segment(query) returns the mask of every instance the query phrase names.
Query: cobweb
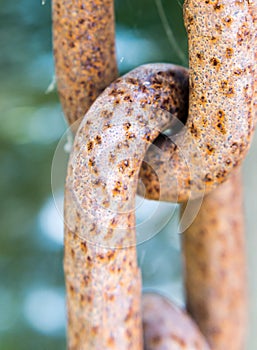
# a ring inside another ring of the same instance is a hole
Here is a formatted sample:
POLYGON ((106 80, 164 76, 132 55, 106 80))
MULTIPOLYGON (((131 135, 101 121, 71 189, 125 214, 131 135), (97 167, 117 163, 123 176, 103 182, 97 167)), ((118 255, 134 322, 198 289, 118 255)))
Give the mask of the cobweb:
MULTIPOLYGON (((184 64, 187 62, 186 57, 184 53, 181 49, 177 41, 170 24, 169 23, 163 7, 162 0, 155 0, 156 6, 163 26, 167 36, 167 38, 170 44, 172 49, 176 52, 177 55, 184 64)), ((180 7, 182 7, 182 1, 180 0, 176 0, 180 7)))

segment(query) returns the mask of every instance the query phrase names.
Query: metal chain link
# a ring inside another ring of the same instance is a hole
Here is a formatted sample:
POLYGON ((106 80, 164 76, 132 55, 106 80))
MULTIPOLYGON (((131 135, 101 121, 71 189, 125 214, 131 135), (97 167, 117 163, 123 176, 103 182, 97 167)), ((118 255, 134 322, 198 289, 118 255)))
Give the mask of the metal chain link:
MULTIPOLYGON (((233 350, 242 349, 245 341, 246 313, 245 269, 243 241, 243 222, 240 191, 241 183, 239 174, 229 175, 241 163, 249 147, 256 118, 256 98, 257 86, 255 78, 257 5, 253 2, 232 0, 214 1, 186 0, 184 6, 184 18, 189 40, 189 111, 185 126, 176 136, 164 137, 161 132, 177 126, 178 120, 185 120, 188 102, 188 73, 184 68, 165 64, 153 64, 140 67, 109 85, 117 76, 114 42, 113 2, 109 0, 79 1, 53 0, 53 15, 54 49, 58 89, 65 113, 70 123, 83 117, 74 144, 70 158, 66 185, 65 214, 65 267, 68 308, 68 349, 143 349, 141 305, 141 280, 136 258, 135 210, 134 204, 139 174, 145 186, 137 187, 147 198, 183 202, 208 194, 194 223, 183 237, 183 253, 185 257, 186 289, 189 310, 211 347, 216 350, 227 349, 230 343, 233 350), (96 99, 99 94, 107 85, 106 90, 96 99)), ((159 349, 163 346, 170 349, 208 349, 207 344, 191 319, 159 296, 150 295, 143 297, 144 349, 159 349), (155 315, 158 307, 160 314, 155 315)))

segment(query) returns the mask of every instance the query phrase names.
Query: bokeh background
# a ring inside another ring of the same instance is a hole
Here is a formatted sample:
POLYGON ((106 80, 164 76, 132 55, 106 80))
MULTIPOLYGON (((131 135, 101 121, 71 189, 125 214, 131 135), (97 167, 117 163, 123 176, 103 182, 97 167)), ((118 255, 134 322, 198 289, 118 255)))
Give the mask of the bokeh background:
MULTIPOLYGON (((65 150, 68 139, 67 127, 60 106, 54 83, 54 71, 51 38, 51 4, 49 0, 25 0, 15 3, 5 0, 0 0, 0 40, 1 44, 0 55, 1 78, 0 83, 0 168, 0 188, 1 192, 0 213, 0 350, 50 350, 65 349, 65 296, 62 264, 63 252, 62 238, 63 234, 62 213, 63 187, 68 154, 65 150), (52 174, 53 186, 51 186, 51 173, 53 156, 56 155, 52 174)), ((182 19, 182 0, 116 0, 117 52, 120 72, 124 73, 140 64, 151 62, 170 62, 187 65, 187 41, 182 19)), ((143 272, 144 288, 154 288, 163 292, 179 304, 183 306, 183 293, 179 236, 176 230, 177 224, 177 207, 171 204, 162 204, 162 214, 155 224, 163 228, 158 235, 138 247, 139 263, 143 272)), ((250 305, 250 326, 248 350, 255 350, 257 346, 257 338, 255 330, 257 323, 257 237, 256 233, 257 193, 256 171, 257 142, 256 138, 244 166, 246 224, 247 226, 247 247, 250 305)), ((155 202, 141 207, 138 211, 138 222, 144 221, 155 208, 155 202)))

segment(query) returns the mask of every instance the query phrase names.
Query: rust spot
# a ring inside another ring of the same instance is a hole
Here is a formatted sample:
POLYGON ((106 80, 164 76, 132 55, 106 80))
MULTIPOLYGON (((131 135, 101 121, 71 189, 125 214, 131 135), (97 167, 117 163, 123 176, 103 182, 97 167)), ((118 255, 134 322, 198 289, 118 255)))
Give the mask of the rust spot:
POLYGON ((124 321, 127 322, 130 320, 133 315, 132 309, 130 306, 128 313, 125 317, 124 321))
POLYGON ((218 122, 217 125, 218 130, 219 129, 222 134, 226 134, 226 130, 223 124, 224 123, 218 122))
POLYGON ((87 150, 90 152, 93 148, 93 142, 91 141, 90 140, 87 144, 87 150))
POLYGON ((121 89, 117 89, 113 88, 109 93, 109 96, 113 96, 115 97, 121 95, 125 94, 123 93, 125 92, 121 89))
POLYGON ((128 169, 129 165, 129 161, 130 160, 126 159, 122 161, 118 166, 119 171, 122 173, 124 173, 127 167, 128 169))
POLYGON ((214 5, 214 9, 215 11, 222 10, 223 7, 224 6, 218 3, 214 5))
POLYGON ((104 125, 104 130, 111 128, 111 126, 112 126, 110 122, 106 122, 104 125))
POLYGON ((111 222, 110 223, 111 228, 112 227, 116 227, 117 225, 117 219, 116 218, 112 218, 111 222))
POLYGON ((133 85, 137 85, 138 84, 138 80, 137 80, 134 78, 129 78, 128 77, 127 82, 133 85))
POLYGON ((243 73, 241 69, 238 69, 234 71, 234 74, 237 75, 242 75, 242 73, 243 73))
POLYGON ((225 115, 224 111, 220 110, 219 110, 217 114, 217 120, 218 118, 217 127, 221 133, 222 132, 224 134, 226 133, 225 124, 225 115))
POLYGON ((205 116, 201 118, 203 119, 201 121, 204 127, 207 125, 208 121, 208 120, 205 116))
POLYGON ((116 181, 115 187, 113 188, 112 192, 114 196, 116 196, 120 194, 121 193, 122 185, 120 181, 116 181))
POLYGON ((85 253, 87 253, 88 249, 87 248, 87 243, 85 242, 81 242, 80 244, 81 250, 85 253))
POLYGON ((144 140, 148 142, 150 142, 151 138, 151 132, 149 131, 150 132, 146 132, 143 137, 143 141, 144 140))
POLYGON ((112 114, 113 113, 108 110, 102 110, 101 113, 101 117, 106 118, 106 119, 111 118, 112 114))
POLYGON ((227 48, 226 51, 226 58, 228 58, 228 59, 232 58, 233 54, 233 52, 234 52, 232 48, 227 48))
POLYGON ((228 84, 229 83, 225 80, 224 80, 222 81, 221 81, 220 85, 222 90, 225 90, 227 88, 228 84))
POLYGON ((74 286, 70 284, 69 286, 69 290, 72 295, 75 291, 75 290, 74 286))
POLYGON ((187 185, 189 186, 193 184, 193 183, 192 179, 187 179, 187 185))
POLYGON ((128 176, 129 178, 133 176, 135 172, 136 171, 132 169, 129 173, 128 176))
POLYGON ((89 167, 93 167, 95 165, 95 161, 93 157, 93 160, 91 157, 88 162, 89 167))
POLYGON ((132 139, 136 138, 136 137, 135 133, 130 132, 126 132, 125 135, 128 139, 132 139))
POLYGON ((220 121, 224 121, 225 117, 225 115, 224 111, 220 110, 219 110, 217 115, 218 115, 219 122, 220 121))
POLYGON ((123 97, 124 101, 126 101, 131 102, 132 104, 133 100, 132 97, 130 95, 126 95, 125 97, 124 95, 124 99, 123 97))
POLYGON ((217 58, 213 57, 214 58, 211 58, 210 62, 214 67, 219 68, 220 66, 220 62, 217 58))
POLYGON ((207 101, 206 97, 203 95, 202 95, 200 99, 200 100, 202 103, 206 103, 207 101))
POLYGON ((199 60, 202 60, 202 54, 201 53, 197 53, 196 56, 199 60))
POLYGON ((103 260, 105 259, 105 256, 102 254, 98 254, 97 257, 98 259, 103 260))
POLYGON ((208 183, 209 182, 213 182, 213 180, 211 174, 207 173, 209 174, 206 174, 203 180, 204 182, 208 183))
POLYGON ((97 135, 95 138, 96 145, 97 144, 101 144, 102 143, 101 136, 97 135))
POLYGON ((190 129, 191 134, 197 138, 198 136, 198 131, 194 124, 195 123, 192 123, 190 129))
POLYGON ((113 251, 109 251, 107 254, 108 259, 110 260, 114 259, 115 255, 115 252, 113 251))
POLYGON ((75 255, 75 253, 74 249, 71 249, 71 255, 73 259, 75 255))
POLYGON ((131 126, 131 123, 127 122, 123 124, 125 130, 129 130, 131 126))
POLYGON ((230 97, 234 95, 234 88, 233 87, 229 87, 226 93, 227 96, 230 97))
POLYGON ((224 21, 228 26, 231 25, 232 21, 233 22, 232 18, 228 16, 229 17, 225 17, 224 20, 224 21))
POLYGON ((222 26, 218 24, 215 24, 215 28, 220 35, 222 32, 222 26))
POLYGON ((216 174, 216 178, 221 181, 224 179, 227 173, 228 172, 224 169, 221 170, 216 174))
POLYGON ((238 147, 238 143, 236 142, 234 142, 231 146, 231 152, 234 153, 237 151, 238 147))
POLYGON ((209 144, 206 145, 207 151, 208 154, 213 154, 215 150, 215 148, 209 144))
POLYGON ((187 19, 189 25, 192 25, 194 21, 194 20, 193 16, 188 16, 187 19))

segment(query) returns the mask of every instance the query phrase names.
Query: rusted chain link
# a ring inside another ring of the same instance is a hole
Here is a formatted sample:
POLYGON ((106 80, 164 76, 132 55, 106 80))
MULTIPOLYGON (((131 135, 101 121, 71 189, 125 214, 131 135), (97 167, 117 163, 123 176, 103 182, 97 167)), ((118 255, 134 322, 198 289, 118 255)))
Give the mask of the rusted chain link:
POLYGON ((224 350, 228 349, 239 350, 245 349, 247 325, 247 290, 244 236, 244 225, 242 187, 240 169, 236 169, 228 180, 204 198, 201 208, 192 225, 187 229, 182 238, 185 267, 185 281, 187 305, 188 310, 201 329, 212 349, 217 350, 224 350))
POLYGON ((75 140, 69 163, 66 187, 66 211, 65 215, 66 231, 65 254, 65 270, 69 304, 69 345, 71 349, 141 349, 141 285, 136 256, 135 215, 134 203, 140 166, 146 150, 159 133, 167 128, 173 120, 173 116, 161 108, 164 103, 168 110, 174 106, 181 106, 176 113, 183 113, 184 88, 186 69, 163 64, 154 64, 140 67, 132 71, 109 86, 92 106, 80 125, 75 140), (162 87, 162 94, 156 99, 158 92, 155 88, 156 83, 162 87))
POLYGON ((70 125, 74 125, 74 122, 82 118, 98 95, 116 78, 118 74, 115 55, 115 34, 114 21, 113 0, 89 0, 85 1, 81 0, 54 0, 52 4, 53 22, 53 41, 58 91, 65 115, 70 125))
POLYGON ((209 347, 204 338, 188 315, 163 297, 157 294, 151 294, 145 293, 142 302, 143 316, 144 340, 145 350, 159 350, 163 349, 172 350, 178 350, 182 349, 184 350, 195 349, 209 350, 209 347))
MULTIPOLYGON (((69 349, 100 349, 104 348, 131 349, 140 349, 142 345, 140 310, 140 277, 136 262, 136 253, 134 247, 114 251, 113 247, 135 244, 133 200, 137 183, 137 176, 146 149, 162 130, 169 127, 174 119, 164 109, 184 119, 180 111, 185 109, 187 87, 175 92, 176 83, 172 88, 166 73, 175 67, 154 65, 140 68, 130 73, 133 81, 128 82, 126 77, 118 80, 97 100, 85 118, 76 138, 68 172, 66 194, 66 225, 65 266, 68 295, 69 325, 69 349), (119 164, 112 176, 106 176, 103 165, 119 164), (117 116, 118 112, 129 118, 125 123, 121 122, 117 116), (141 97, 129 99, 137 87, 141 97), (98 139, 98 131, 104 132, 104 139, 98 139), (131 162, 124 164, 124 157, 131 157, 131 162), (156 115, 150 107, 161 108, 156 115), (100 119, 90 121, 94 114, 100 119), (138 153, 129 152, 129 146, 138 153), (133 171, 132 176, 128 177, 128 171, 133 171), (116 131, 113 136, 108 129, 116 131), (153 84, 153 76, 158 80, 153 84), (82 273, 86 267, 88 274, 82 273), (149 85, 152 90, 149 98, 149 85), (116 141, 122 138, 121 145, 116 141), (176 112, 177 106, 183 107, 176 112), (131 209, 131 217, 127 212, 131 209), (105 159, 107 153, 111 156, 105 159)), ((225 180, 231 170, 240 163, 248 147, 253 128, 252 120, 256 86, 253 78, 256 32, 251 32, 256 22, 256 6, 245 1, 205 1, 190 0, 185 3, 185 20, 189 37, 190 69, 190 96, 189 115, 184 133, 175 137, 176 146, 161 136, 156 142, 164 158, 170 160, 164 164, 152 146, 146 155, 141 174, 146 187, 146 196, 153 198, 184 201, 190 197, 196 197, 204 190, 209 191, 225 180), (193 170, 184 161, 190 159, 194 165, 193 170), (158 170, 159 182, 154 172, 147 164, 158 170), (234 108, 240 104, 240 113, 234 108), (191 146, 197 143, 197 151, 191 146)), ((83 4, 54 1, 55 49, 58 85, 69 121, 75 120, 86 110, 104 86, 98 87, 99 78, 104 71, 107 78, 102 80, 107 85, 116 75, 112 17, 103 16, 100 7, 108 6, 109 10, 113 8, 109 1, 89 2, 86 12, 83 4), (82 36, 89 34, 86 30, 76 37, 70 56, 62 48, 71 43, 68 32, 61 33, 59 28, 78 28, 77 19, 81 17, 89 24, 91 43, 83 43, 82 36), (89 96, 80 83, 80 69, 87 58, 82 45, 100 49, 89 51, 89 62, 97 61, 82 77, 91 80, 89 96), (103 45, 104 54, 95 54, 101 49, 96 33, 104 35, 103 22, 109 19, 107 33, 107 46, 103 45), (72 65, 77 68, 70 72, 67 62, 72 65), (107 56, 110 60, 106 67, 107 56), (68 99, 74 95, 75 99, 68 99)), ((214 349, 223 349, 225 337, 215 336, 215 310, 211 308, 207 326, 203 327, 204 317, 194 309, 199 301, 194 293, 193 269, 188 269, 187 282, 192 278, 192 288, 188 282, 188 295, 194 305, 191 310, 211 345, 215 344, 214 349), (221 339, 223 346, 215 347, 221 339)), ((196 234, 185 246, 187 267, 193 258, 189 250, 201 244, 201 238, 196 234)), ((203 211, 217 202, 218 190, 204 202, 203 211)), ((211 269, 208 258, 205 265, 206 275, 200 290, 204 290, 211 269)), ((191 229, 199 232, 199 226, 209 224, 208 216, 191 229)), ((200 339, 194 349, 204 349, 204 342, 200 339)), ((226 335, 239 329, 232 324, 226 335)), ((222 186, 231 186, 236 183, 232 179, 222 186)), ((240 321, 243 329, 244 317, 239 310, 240 321)), ((220 222, 229 222, 228 227, 233 226, 225 216, 220 222)), ((214 254, 219 245, 214 237, 214 254)), ((238 230, 236 237, 242 238, 242 231, 238 230)), ((242 307, 243 312, 245 298, 241 294, 242 307)), ((226 213, 228 202, 221 213, 226 213)), ((203 245, 211 240, 208 236, 203 245)), ((204 262, 200 256, 199 266, 204 262)))
POLYGON ((197 197, 203 190, 206 194, 225 180, 233 169, 243 160, 248 149, 253 132, 253 113, 254 97, 254 82, 256 35, 253 14, 256 18, 256 5, 247 1, 228 0, 218 1, 212 1, 186 0, 184 4, 184 15, 185 25, 188 33, 190 77, 189 113, 184 134, 175 138, 176 150, 170 146, 169 140, 160 143, 161 151, 156 154, 156 148, 152 147, 145 156, 145 165, 141 170, 140 176, 145 184, 146 191, 145 196, 152 199, 159 199, 159 184, 162 184, 162 191, 161 200, 174 201, 179 193, 178 201, 183 201, 197 197), (165 154, 170 161, 163 163, 158 154, 165 154), (148 165, 154 168, 158 165, 159 169, 158 178, 148 165), (194 171, 188 168, 186 161, 194 164, 194 171), (198 147, 196 153, 195 143, 198 147))

